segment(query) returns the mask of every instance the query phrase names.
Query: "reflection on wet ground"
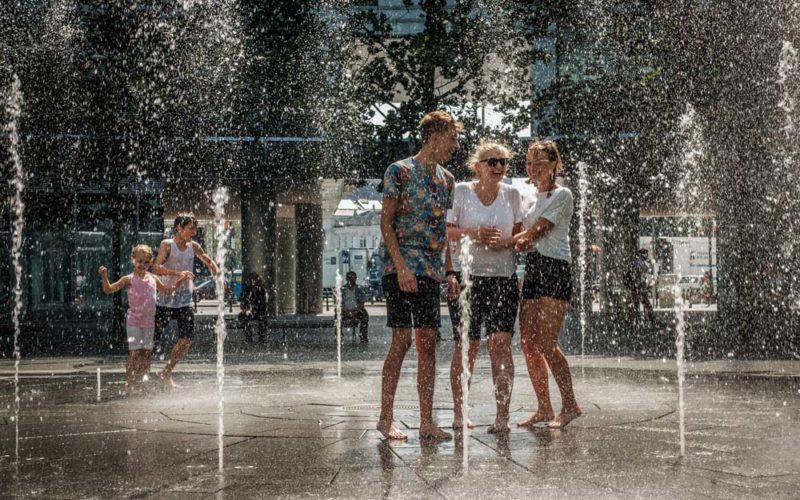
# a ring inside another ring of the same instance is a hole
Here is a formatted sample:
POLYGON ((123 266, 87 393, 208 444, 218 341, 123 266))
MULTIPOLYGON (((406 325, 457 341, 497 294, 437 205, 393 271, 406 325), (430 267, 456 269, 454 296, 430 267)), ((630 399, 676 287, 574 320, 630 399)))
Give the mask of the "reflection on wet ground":
MULTIPOLYGON (((471 416, 478 427, 469 438, 469 471, 462 469, 462 438, 443 444, 420 443, 417 432, 418 418, 413 359, 408 360, 397 398, 396 419, 411 438, 403 443, 385 443, 374 429, 377 420, 383 338, 376 341, 345 363, 343 379, 336 378, 336 361, 273 362, 263 353, 231 355, 225 386, 224 473, 218 475, 216 389, 213 362, 195 359, 183 365, 177 376, 182 388, 168 394, 153 384, 143 395, 127 399, 122 396, 122 358, 30 360, 23 367, 19 454, 16 458, 12 403, 13 382, 4 363, 0 383, 0 496, 87 497, 193 497, 214 495, 235 498, 480 498, 487 497, 608 498, 797 498, 800 484, 800 399, 797 362, 753 364, 749 374, 738 365, 691 365, 687 382, 687 455, 679 460, 675 376, 668 362, 591 358, 573 369, 577 394, 585 414, 564 431, 514 429, 508 436, 488 435, 485 428, 494 420, 491 378, 485 352, 480 357, 473 383, 471 416), (103 367, 102 402, 96 402, 96 366, 103 367)), ((447 371, 453 343, 440 343, 435 415, 441 425, 449 426, 453 415, 447 371)), ((521 420, 533 410, 533 393, 520 357, 517 362, 512 419, 521 420)))

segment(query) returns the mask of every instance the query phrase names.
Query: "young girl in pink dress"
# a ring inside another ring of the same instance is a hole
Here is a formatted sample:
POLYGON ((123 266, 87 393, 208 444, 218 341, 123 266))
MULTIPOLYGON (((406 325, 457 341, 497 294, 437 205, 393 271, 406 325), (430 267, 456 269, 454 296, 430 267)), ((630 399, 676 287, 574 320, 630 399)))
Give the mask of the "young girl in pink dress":
POLYGON ((153 339, 155 324, 156 296, 158 291, 164 294, 172 294, 188 276, 183 276, 170 286, 165 286, 158 277, 147 271, 153 260, 153 251, 149 245, 139 244, 132 249, 131 258, 134 268, 134 272, 121 278, 113 284, 109 283, 107 267, 101 265, 99 269, 103 291, 109 295, 126 288, 128 295, 128 308, 126 326, 129 354, 126 370, 126 393, 130 394, 143 379, 153 347, 153 339))

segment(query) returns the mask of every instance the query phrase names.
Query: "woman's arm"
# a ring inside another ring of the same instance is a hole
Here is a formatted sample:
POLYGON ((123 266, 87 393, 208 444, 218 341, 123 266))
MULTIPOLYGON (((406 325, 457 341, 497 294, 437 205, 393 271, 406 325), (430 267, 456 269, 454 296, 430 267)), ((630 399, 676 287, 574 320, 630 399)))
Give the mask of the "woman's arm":
POLYGON ((476 243, 480 243, 488 246, 494 248, 500 240, 499 238, 500 230, 496 228, 488 226, 480 226, 476 228, 461 228, 452 224, 448 224, 447 231, 448 240, 453 241, 459 241, 466 236, 476 243))
POLYGON ((453 241, 460 241, 464 236, 468 236, 474 241, 478 241, 480 228, 461 228, 453 224, 447 223, 447 232, 448 240, 453 241))
POLYGON ((515 246, 518 240, 516 236, 523 231, 521 223, 515 223, 512 229, 512 235, 508 238, 498 240, 497 242, 489 245, 490 248, 494 250, 500 250, 515 246))
POLYGON ((546 219, 539 217, 529 229, 515 235, 512 239, 515 239, 515 249, 518 251, 525 251, 530 249, 535 241, 541 238, 550 232, 555 227, 554 223, 546 219))

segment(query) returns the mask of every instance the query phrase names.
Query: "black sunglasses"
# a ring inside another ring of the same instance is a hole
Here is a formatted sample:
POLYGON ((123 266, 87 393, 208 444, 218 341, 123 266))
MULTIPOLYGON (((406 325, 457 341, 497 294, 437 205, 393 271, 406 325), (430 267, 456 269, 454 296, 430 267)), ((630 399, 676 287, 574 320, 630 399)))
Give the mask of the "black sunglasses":
POLYGON ((487 163, 487 165, 493 168, 499 165, 503 167, 507 166, 508 159, 506 158, 487 158, 489 159, 481 160, 487 163))

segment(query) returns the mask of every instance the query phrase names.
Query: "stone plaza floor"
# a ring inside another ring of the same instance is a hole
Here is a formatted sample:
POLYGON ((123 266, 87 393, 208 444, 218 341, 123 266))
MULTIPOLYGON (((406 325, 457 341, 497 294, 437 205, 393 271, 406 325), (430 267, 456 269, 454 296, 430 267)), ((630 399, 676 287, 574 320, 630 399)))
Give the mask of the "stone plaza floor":
MULTIPOLYGON (((367 346, 344 339, 342 377, 338 379, 334 340, 318 332, 296 337, 287 345, 277 341, 252 347, 232 339, 227 347, 221 459, 219 453, 217 384, 213 354, 202 341, 175 373, 181 388, 167 393, 153 382, 144 395, 123 398, 123 357, 24 359, 21 366, 19 422, 14 421, 13 360, 0 360, 0 498, 502 498, 800 498, 800 361, 735 362, 715 361, 689 364, 686 386, 686 455, 680 458, 675 361, 571 356, 575 389, 584 414, 563 431, 514 429, 506 437, 486 434, 494 416, 491 379, 485 345, 480 355, 471 391, 471 418, 478 426, 467 439, 468 467, 464 467, 462 438, 439 444, 419 442, 414 348, 406 359, 396 402, 396 417, 410 438, 405 442, 384 442, 377 430, 382 359, 387 349, 388 331, 376 327, 367 346), (97 368, 101 369, 101 400, 97 401, 97 368)), ((448 370, 454 343, 446 340, 439 344, 434 418, 449 427, 453 415, 448 370)), ((534 395, 516 344, 512 420, 521 420, 534 410, 534 395)), ((551 391, 557 411, 561 402, 551 379, 551 391)))

